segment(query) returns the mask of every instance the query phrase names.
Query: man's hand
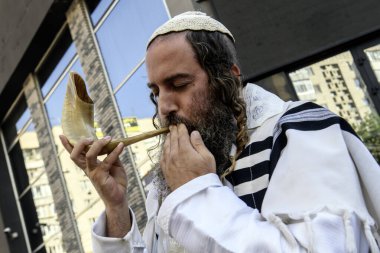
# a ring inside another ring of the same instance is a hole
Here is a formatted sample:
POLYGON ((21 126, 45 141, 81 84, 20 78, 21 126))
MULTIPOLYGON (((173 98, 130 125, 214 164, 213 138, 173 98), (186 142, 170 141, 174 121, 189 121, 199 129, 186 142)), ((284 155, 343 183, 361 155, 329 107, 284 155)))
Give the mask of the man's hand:
POLYGON ((94 141, 89 139, 83 139, 73 146, 70 144, 65 136, 61 135, 60 139, 63 145, 76 165, 82 169, 91 181, 106 206, 107 224, 107 235, 111 237, 124 237, 130 229, 131 223, 127 198, 127 175, 119 159, 119 156, 123 150, 124 146, 121 142, 103 161, 98 160, 97 157, 102 148, 112 139, 108 136, 102 139, 94 141), (85 150, 91 143, 91 146, 87 152, 85 150))
POLYGON ((210 173, 216 173, 216 166, 214 157, 204 144, 202 139, 198 131, 193 131, 190 137, 186 127, 183 123, 177 126, 170 126, 170 133, 168 134, 164 144, 163 153, 160 163, 163 173, 168 185, 172 191, 191 180, 200 176, 210 173))

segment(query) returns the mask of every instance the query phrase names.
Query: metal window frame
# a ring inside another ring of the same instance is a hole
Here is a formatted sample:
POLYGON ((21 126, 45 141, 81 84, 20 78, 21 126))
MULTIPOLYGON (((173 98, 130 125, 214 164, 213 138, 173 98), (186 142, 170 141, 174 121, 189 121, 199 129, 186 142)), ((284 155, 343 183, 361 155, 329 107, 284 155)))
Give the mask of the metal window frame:
POLYGON ((15 202, 16 204, 18 215, 21 225, 23 235, 25 239, 25 243, 27 248, 28 253, 32 253, 31 244, 28 234, 24 216, 19 199, 19 195, 17 190, 15 177, 13 171, 13 167, 12 167, 8 152, 6 152, 7 149, 6 146, 5 140, 2 129, 0 129, 0 140, 2 147, 2 148, 5 152, 4 153, 5 158, 9 175, 13 193, 16 198, 15 202))
POLYGON ((370 97, 378 114, 380 115, 380 84, 376 77, 375 73, 365 52, 363 51, 366 49, 380 44, 380 38, 378 39, 370 40, 360 44, 354 47, 350 50, 353 56, 355 64, 367 88, 368 94, 370 97))
POLYGON ((369 38, 365 40, 361 40, 357 43, 345 46, 337 50, 329 51, 327 55, 323 53, 319 54, 324 56, 323 58, 319 57, 314 60, 306 59, 304 60, 305 64, 298 64, 294 66, 288 67, 284 67, 283 70, 290 81, 289 84, 293 87, 289 74, 295 71, 306 67, 334 56, 347 51, 350 53, 362 79, 368 90, 368 93, 375 107, 376 112, 380 115, 380 84, 377 80, 376 76, 370 64, 369 60, 364 51, 367 48, 380 44, 380 36, 373 38, 369 38))

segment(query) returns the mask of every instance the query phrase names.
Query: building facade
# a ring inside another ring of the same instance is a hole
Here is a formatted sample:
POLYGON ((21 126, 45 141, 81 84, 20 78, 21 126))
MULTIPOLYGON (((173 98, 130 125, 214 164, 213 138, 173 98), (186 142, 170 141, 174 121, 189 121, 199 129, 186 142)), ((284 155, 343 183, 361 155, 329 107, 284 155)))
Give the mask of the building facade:
MULTIPOLYGON (((149 36, 158 26, 177 14, 191 10, 201 10, 225 23, 235 37, 245 81, 256 83, 285 99, 313 101, 328 108, 358 127, 369 118, 378 117, 380 109, 380 24, 377 19, 380 13, 380 3, 373 0, 347 1, 294 1, 273 0, 262 2, 244 0, 239 2, 220 0, 124 0, 22 1, 0 0, 0 43, 2 50, 0 54, 0 240, 0 253, 19 252, 81 252, 91 253, 91 225, 105 208, 95 190, 80 168, 73 164, 60 142, 62 106, 70 71, 78 72, 86 81, 88 91, 95 104, 95 127, 98 138, 108 134, 114 138, 132 136, 154 129, 152 119, 155 109, 149 98, 144 55, 149 36)), ((120 155, 127 172, 129 201, 136 215, 140 229, 144 228, 146 217, 144 204, 157 158, 158 137, 133 144, 120 155)))

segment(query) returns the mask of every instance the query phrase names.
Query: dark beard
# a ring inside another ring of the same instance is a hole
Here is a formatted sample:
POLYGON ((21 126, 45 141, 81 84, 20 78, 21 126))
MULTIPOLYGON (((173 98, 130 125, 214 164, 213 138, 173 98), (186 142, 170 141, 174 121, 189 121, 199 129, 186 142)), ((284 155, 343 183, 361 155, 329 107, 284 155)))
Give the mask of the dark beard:
MULTIPOLYGON (((175 114, 169 114, 165 121, 166 122, 161 122, 162 127, 183 123, 187 127, 189 134, 195 130, 199 131, 206 146, 214 156, 217 168, 217 173, 220 177, 226 169, 230 166, 230 161, 229 156, 230 150, 235 139, 236 128, 231 111, 224 105, 218 104, 214 98, 213 102, 206 102, 206 107, 193 112, 194 117, 197 120, 191 121, 175 114)), ((155 164, 153 184, 157 191, 160 203, 171 191, 167 184, 158 162, 155 164)), ((194 101, 194 103, 199 108, 200 101, 194 101)))
MULTIPOLYGON (((232 114, 229 108, 219 102, 214 98, 209 102, 198 98, 193 100, 193 106, 199 109, 193 111, 193 118, 196 119, 191 121, 173 113, 168 115, 164 122, 160 122, 162 127, 183 123, 187 127, 189 134, 195 130, 199 131, 206 146, 214 156, 217 168, 217 173, 220 177, 223 173, 230 165, 229 153, 233 143, 235 140, 236 128, 232 114), (205 105, 203 108, 200 108, 201 103, 205 105)), ((171 192, 167 184, 159 164, 159 162, 155 163, 153 184, 157 191, 160 202, 171 192)), ((161 150, 166 136, 164 136, 160 146, 161 150)), ((161 152, 157 155, 160 156, 161 152)))
MULTIPOLYGON (((195 120, 191 121, 185 118, 179 116, 174 113, 168 115, 165 120, 164 126, 175 125, 182 123, 187 127, 189 134, 193 131, 198 130, 205 144, 205 145, 215 158, 217 170, 217 174, 220 176, 227 169, 230 164, 229 154, 233 143, 235 139, 236 129, 232 115, 232 114, 229 108, 213 99, 212 101, 206 102, 206 107, 193 112, 195 120)), ((194 101, 197 106, 199 107, 199 101, 194 101)))

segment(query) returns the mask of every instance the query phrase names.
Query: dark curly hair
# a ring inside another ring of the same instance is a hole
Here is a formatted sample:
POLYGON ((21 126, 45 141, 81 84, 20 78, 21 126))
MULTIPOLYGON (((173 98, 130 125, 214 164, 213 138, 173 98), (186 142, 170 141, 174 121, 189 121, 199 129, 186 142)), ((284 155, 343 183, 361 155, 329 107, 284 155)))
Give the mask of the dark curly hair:
MULTIPOLYGON (((237 124, 236 144, 237 150, 235 157, 231 157, 231 165, 221 176, 222 179, 234 170, 236 159, 243 150, 248 141, 248 137, 246 123, 247 119, 246 114, 246 106, 241 93, 243 85, 239 77, 235 76, 231 71, 233 65, 238 65, 237 55, 234 43, 228 36, 220 32, 198 31, 185 31, 185 37, 192 47, 195 53, 198 62, 202 68, 207 73, 211 90, 221 103, 229 108, 235 119, 237 124)), ((153 117, 153 123, 156 128, 159 127, 156 119, 158 114, 156 101, 152 92, 149 97, 156 107, 156 111, 153 117)), ((161 36, 163 37, 171 34, 161 36)))

